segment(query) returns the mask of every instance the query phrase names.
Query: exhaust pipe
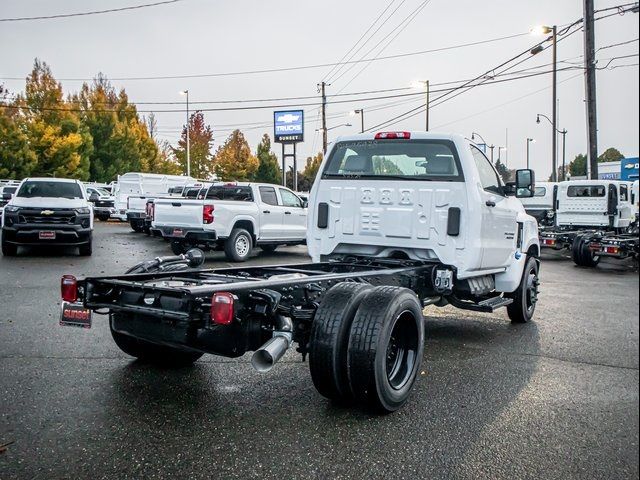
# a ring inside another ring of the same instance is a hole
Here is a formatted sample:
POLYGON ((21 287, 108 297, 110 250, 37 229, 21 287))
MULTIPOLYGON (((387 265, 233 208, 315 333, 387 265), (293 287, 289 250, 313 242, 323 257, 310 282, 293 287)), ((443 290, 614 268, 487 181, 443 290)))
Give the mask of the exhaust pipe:
POLYGON ((252 355, 251 363, 254 369, 261 373, 268 373, 284 355, 292 343, 292 334, 293 326, 291 321, 288 317, 278 316, 278 330, 273 332, 273 337, 268 341, 258 350, 252 355))

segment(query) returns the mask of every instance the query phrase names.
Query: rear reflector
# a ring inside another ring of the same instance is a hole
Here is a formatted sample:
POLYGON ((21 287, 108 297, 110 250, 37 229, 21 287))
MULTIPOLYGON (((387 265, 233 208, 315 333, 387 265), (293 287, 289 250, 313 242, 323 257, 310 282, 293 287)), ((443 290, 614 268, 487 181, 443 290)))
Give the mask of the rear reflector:
POLYGON ((232 294, 224 292, 214 294, 212 300, 210 316, 211 316, 211 322, 216 325, 229 325, 233 322, 234 316, 234 298, 232 294))
POLYGON ((77 280, 75 276, 71 275, 64 275, 61 279, 61 296, 64 301, 73 303, 77 301, 78 297, 77 280))
POLYGON ((376 134, 375 137, 376 140, 393 139, 407 139, 407 140, 411 138, 411 136, 410 132, 382 132, 376 134))
POLYGON ((214 218, 213 213, 215 209, 214 205, 204 205, 203 208, 203 223, 206 224, 211 224, 214 222, 214 218))

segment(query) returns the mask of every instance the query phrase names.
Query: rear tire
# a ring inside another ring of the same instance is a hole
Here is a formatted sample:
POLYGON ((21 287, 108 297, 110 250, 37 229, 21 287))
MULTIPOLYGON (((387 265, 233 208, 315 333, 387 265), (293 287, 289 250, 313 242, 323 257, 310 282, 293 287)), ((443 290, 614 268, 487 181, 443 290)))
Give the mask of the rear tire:
POLYGON ((310 373, 315 387, 319 393, 330 400, 339 401, 346 401, 353 398, 347 372, 347 352, 351 327, 353 320, 365 294, 371 287, 370 285, 344 282, 335 286, 328 291, 316 312, 313 322, 310 339, 309 361, 310 373))
POLYGON ((17 249, 18 249, 17 245, 12 244, 7 241, 4 237, 4 233, 2 234, 1 245, 3 255, 9 257, 13 257, 17 255, 17 249))
POLYGON ((515 301, 512 304, 507 306, 508 315, 513 324, 526 323, 533 319, 538 299, 539 273, 539 267, 538 260, 534 257, 530 256, 527 261, 519 287, 510 297, 515 301))
POLYGON ((421 366, 424 348, 425 327, 421 304, 416 296, 411 290, 397 287, 376 287, 367 292, 357 312, 351 327, 347 359, 349 383, 356 399, 374 410, 386 413, 396 411, 404 405, 409 397, 421 366))
POLYGON ((130 225, 133 231, 137 233, 142 233, 144 230, 144 226, 139 222, 131 220, 130 223, 130 225))
POLYGON ((182 255, 186 253, 188 249, 182 242, 172 241, 171 244, 171 249, 175 256, 176 255, 182 255))
POLYGON ((115 331, 112 327, 110 321, 110 328, 112 336, 116 344, 124 353, 137 358, 143 362, 160 366, 169 367, 185 367, 190 366, 197 360, 202 357, 203 353, 183 351, 175 348, 155 344, 141 340, 135 338, 115 331))
POLYGON ((594 268, 597 267, 600 262, 600 256, 594 255, 590 249, 583 235, 579 235, 574 240, 572 247, 572 258, 575 264, 582 267, 594 268))
POLYGON ((232 230, 231 234, 224 244, 224 249, 227 259, 234 262, 244 262, 249 259, 253 248, 253 240, 251 234, 246 230, 241 228, 237 228, 232 230))

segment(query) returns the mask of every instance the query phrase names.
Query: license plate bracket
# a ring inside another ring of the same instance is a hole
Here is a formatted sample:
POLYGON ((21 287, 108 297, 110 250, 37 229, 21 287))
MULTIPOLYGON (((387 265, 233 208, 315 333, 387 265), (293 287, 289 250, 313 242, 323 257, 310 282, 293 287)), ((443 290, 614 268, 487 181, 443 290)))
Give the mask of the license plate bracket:
POLYGON ((61 307, 60 326, 69 326, 83 328, 91 328, 92 322, 92 311, 86 308, 80 303, 74 303, 63 301, 61 307))
POLYGON ((54 231, 40 231, 39 234, 39 239, 42 240, 55 240, 56 238, 56 232, 54 231))
POLYGON ((173 231, 173 236, 176 237, 183 237, 185 236, 185 232, 183 229, 175 228, 173 231))

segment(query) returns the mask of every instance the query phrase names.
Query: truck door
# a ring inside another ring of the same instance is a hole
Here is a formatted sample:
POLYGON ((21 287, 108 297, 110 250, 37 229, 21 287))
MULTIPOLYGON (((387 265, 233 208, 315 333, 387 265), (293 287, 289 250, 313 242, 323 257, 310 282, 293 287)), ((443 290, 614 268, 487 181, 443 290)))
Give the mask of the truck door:
POLYGON ((303 205, 303 201, 292 192, 283 188, 279 189, 283 205, 285 208, 283 220, 283 229, 286 233, 288 239, 300 240, 306 238, 307 210, 303 205))
POLYGON ((284 208, 279 203, 275 187, 259 186, 260 200, 258 204, 259 210, 259 215, 261 219, 260 240, 276 240, 281 239, 283 234, 282 230, 282 226, 284 214, 284 208))
POLYGON ((505 197, 503 189, 504 185, 499 175, 491 163, 483 153, 475 147, 471 146, 472 151, 480 176, 481 185, 479 186, 481 203, 480 208, 482 215, 481 242, 483 254, 481 264, 483 269, 503 268, 509 265, 512 256, 516 251, 518 224, 517 226, 518 200, 512 197, 505 197))

